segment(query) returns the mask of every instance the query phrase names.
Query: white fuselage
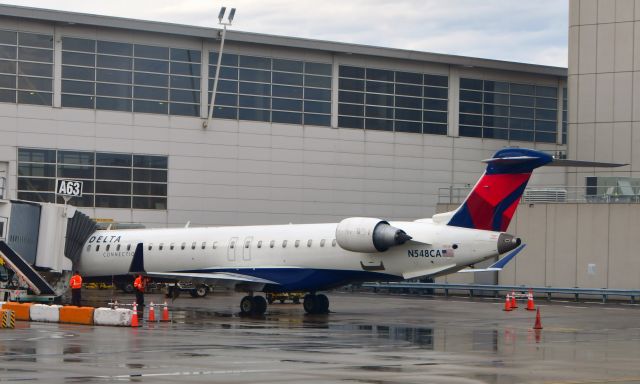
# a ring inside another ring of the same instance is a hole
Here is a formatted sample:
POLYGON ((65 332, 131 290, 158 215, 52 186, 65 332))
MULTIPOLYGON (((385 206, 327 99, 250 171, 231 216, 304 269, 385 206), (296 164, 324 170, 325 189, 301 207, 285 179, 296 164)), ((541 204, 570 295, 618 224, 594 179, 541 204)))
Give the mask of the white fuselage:
POLYGON ((410 278, 455 271, 498 254, 497 243, 500 232, 495 232, 448 226, 427 220, 418 222, 390 222, 394 226, 400 228, 412 236, 414 240, 378 253, 363 253, 344 250, 335 242, 337 223, 319 224, 253 226, 189 228, 114 230, 97 231, 85 242, 78 267, 82 275, 89 277, 124 275, 128 273, 136 246, 141 242, 143 246, 145 270, 157 272, 233 272, 264 278, 278 283, 276 290, 321 290, 358 281, 388 280, 395 278, 410 278))

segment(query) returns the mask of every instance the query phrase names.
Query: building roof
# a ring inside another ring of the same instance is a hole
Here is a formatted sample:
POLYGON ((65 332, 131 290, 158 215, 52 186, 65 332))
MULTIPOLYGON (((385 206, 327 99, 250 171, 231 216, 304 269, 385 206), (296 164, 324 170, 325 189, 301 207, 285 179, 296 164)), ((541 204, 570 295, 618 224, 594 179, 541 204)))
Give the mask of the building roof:
MULTIPOLYGON (((237 31, 227 31, 227 40, 231 41, 270 45, 342 53, 374 56, 399 59, 431 62, 468 67, 474 67, 507 71, 513 71, 562 77, 567 77, 567 68, 524 63, 433 53, 399 49, 378 47, 301 38, 271 35, 237 31)), ((217 39, 219 29, 170 23, 115 17, 10 5, 0 5, 0 15, 32 20, 120 29, 135 30, 183 36, 217 39)))

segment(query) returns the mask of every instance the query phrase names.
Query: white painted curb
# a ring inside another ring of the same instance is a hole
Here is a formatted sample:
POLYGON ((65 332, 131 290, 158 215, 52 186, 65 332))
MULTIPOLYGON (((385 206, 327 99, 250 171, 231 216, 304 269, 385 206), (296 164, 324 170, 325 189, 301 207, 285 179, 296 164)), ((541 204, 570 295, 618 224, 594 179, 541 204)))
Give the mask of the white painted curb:
POLYGON ((96 308, 94 311, 94 324, 97 325, 125 326, 131 326, 131 319, 133 311, 131 309, 119 308, 115 309, 107 308, 96 308))
POLYGON ((59 322, 59 311, 60 305, 51 305, 37 304, 33 304, 30 308, 30 317, 31 321, 44 322, 59 322))

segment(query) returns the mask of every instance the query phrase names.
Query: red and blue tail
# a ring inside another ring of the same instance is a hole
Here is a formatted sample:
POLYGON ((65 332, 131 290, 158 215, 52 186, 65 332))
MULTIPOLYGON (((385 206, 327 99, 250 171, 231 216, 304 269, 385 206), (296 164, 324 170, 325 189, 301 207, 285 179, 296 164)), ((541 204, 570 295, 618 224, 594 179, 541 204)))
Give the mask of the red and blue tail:
POLYGON ((553 157, 545 153, 529 149, 519 148, 504 148, 494 154, 493 158, 484 161, 488 164, 485 172, 463 203, 454 213, 447 225, 477 229, 496 231, 506 231, 528 182, 533 170, 554 161, 553 157))

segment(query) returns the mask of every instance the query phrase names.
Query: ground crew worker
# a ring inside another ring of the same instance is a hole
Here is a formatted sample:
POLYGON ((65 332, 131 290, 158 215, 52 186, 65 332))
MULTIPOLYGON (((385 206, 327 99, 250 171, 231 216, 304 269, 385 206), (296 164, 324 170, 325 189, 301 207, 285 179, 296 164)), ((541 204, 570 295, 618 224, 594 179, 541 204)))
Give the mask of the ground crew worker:
POLYGON ((142 276, 143 275, 138 275, 134 281, 134 286, 136 293, 136 301, 138 308, 138 312, 143 313, 144 311, 144 294, 146 286, 147 279, 142 276))
POLYGON ((82 282, 82 278, 77 270, 76 270, 70 280, 70 285, 72 292, 72 305, 77 306, 81 306, 81 294, 82 282))

